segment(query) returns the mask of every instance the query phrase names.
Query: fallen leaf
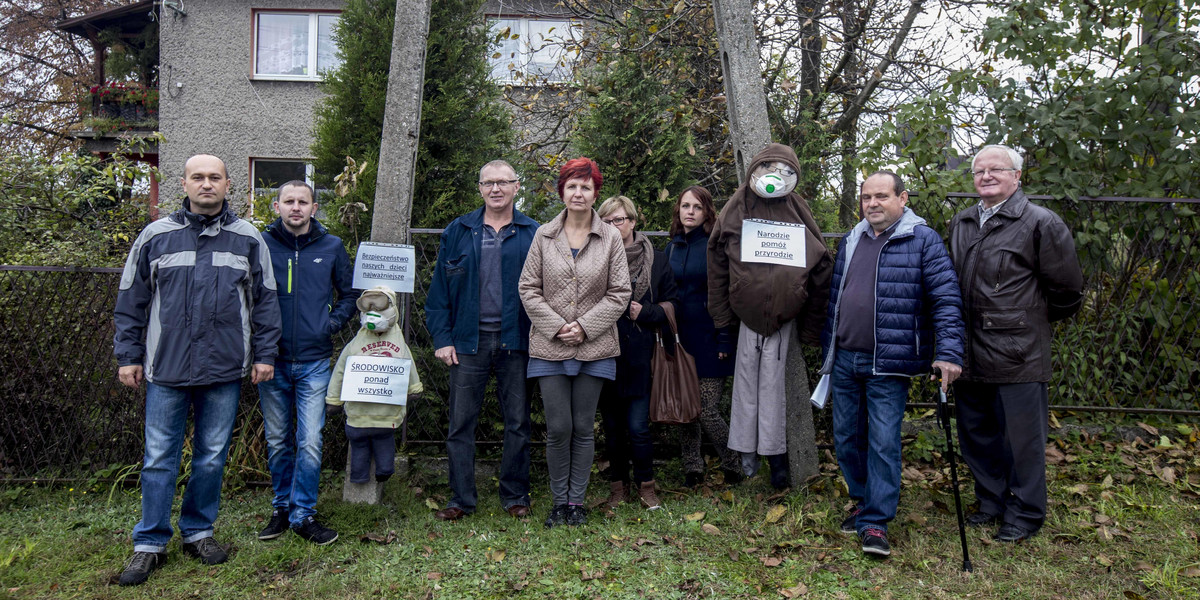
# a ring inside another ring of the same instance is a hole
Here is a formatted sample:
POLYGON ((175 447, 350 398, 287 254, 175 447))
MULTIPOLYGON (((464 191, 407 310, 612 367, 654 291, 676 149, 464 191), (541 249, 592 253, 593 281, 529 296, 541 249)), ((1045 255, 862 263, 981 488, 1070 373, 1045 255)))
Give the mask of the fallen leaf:
POLYGON ((1122 593, 1127 599, 1132 600, 1145 600, 1144 596, 1136 592, 1130 590, 1126 590, 1122 593))
POLYGON ((374 542, 382 544, 389 544, 396 540, 398 536, 393 529, 386 534, 368 533, 360 536, 360 542, 366 543, 369 542, 374 542))
POLYGON ((1074 494, 1082 495, 1086 495, 1088 492, 1088 484, 1080 483, 1070 487, 1066 489, 1074 494))
POLYGON ((740 555, 737 549, 730 549, 728 553, 729 557, 731 561, 737 561, 740 555))
POLYGON ((778 557, 764 557, 760 559, 763 565, 767 567, 777 567, 782 563, 782 559, 778 557))
POLYGON ((786 598, 797 598, 806 594, 808 590, 806 586, 802 583, 801 583, 791 588, 785 588, 778 590, 780 594, 786 598))
POLYGON ((1101 525, 1097 530, 1097 536, 1103 541, 1107 542, 1112 541, 1113 537, 1107 526, 1101 525))
POLYGON ((492 561, 497 562, 502 562, 506 555, 506 550, 502 549, 493 550, 485 551, 485 557, 492 561))
POLYGON ((1151 571, 1155 568, 1150 564, 1144 561, 1140 561, 1135 563, 1133 567, 1135 571, 1151 571))
POLYGON ((1200 577, 1200 566, 1192 565, 1179 569, 1177 572, 1178 575, 1191 578, 1200 577))
POLYGON ((1137 422, 1136 425, 1145 431, 1149 434, 1153 436, 1159 436, 1159 430, 1155 427, 1147 424, 1143 422, 1137 422))
POLYGON ((725 490, 720 496, 720 498, 728 502, 733 502, 734 498, 733 492, 730 490, 725 490))
POLYGON ((432 580, 440 580, 442 577, 442 573, 438 572, 431 572, 426 575, 427 579, 432 580))
POLYGON ((783 505, 776 505, 769 509, 765 518, 767 523, 776 523, 787 513, 787 508, 783 505))
POLYGON ((581 581, 588 581, 597 579, 603 576, 604 574, 603 570, 598 570, 590 572, 585 568, 581 568, 581 581))
POLYGON ((1061 464, 1066 461, 1066 457, 1058 448, 1052 445, 1047 445, 1045 452, 1047 464, 1056 465, 1061 464))
POLYGON ((703 511, 692 513, 684 516, 685 520, 692 522, 702 520, 707 514, 703 511))
POLYGON ((1112 567, 1113 563, 1112 559, 1104 555, 1098 555, 1096 558, 1096 562, 1103 566, 1108 567, 1112 567))
POLYGON ((1155 473, 1165 483, 1173 485, 1175 483, 1176 477, 1175 469, 1172 467, 1165 467, 1155 473))
POLYGON ((1106 525, 1114 523, 1113 522, 1112 518, 1102 513, 1097 513, 1094 517, 1094 521, 1098 524, 1106 525))
POLYGON ((441 510, 437 502, 431 498, 426 498, 425 504, 429 509, 434 510, 441 510))
POLYGON ((721 533, 720 529, 715 526, 711 524, 706 523, 701 526, 702 531, 711 535, 720 535, 721 533))
POLYGON ((910 513, 907 517, 907 521, 914 523, 915 525, 922 526, 927 523, 927 518, 920 514, 914 513, 910 513))
POLYGON ((1113 485, 1113 479, 1111 475, 1106 475, 1102 481, 1100 486, 1102 490, 1103 489, 1111 488, 1113 485))

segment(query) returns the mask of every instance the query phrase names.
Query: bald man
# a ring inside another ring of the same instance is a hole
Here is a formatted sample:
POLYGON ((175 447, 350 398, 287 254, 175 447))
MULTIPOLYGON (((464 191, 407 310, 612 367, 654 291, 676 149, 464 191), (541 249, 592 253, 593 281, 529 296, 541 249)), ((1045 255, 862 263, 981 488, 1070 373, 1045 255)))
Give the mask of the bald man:
POLYGON ((224 162, 212 155, 195 155, 186 162, 181 182, 187 195, 180 210, 147 226, 133 243, 123 271, 116 304, 114 346, 120 382, 135 389, 146 383, 144 462, 141 474, 142 518, 132 532, 134 551, 119 578, 120 585, 141 585, 166 559, 166 547, 173 534, 170 519, 190 407, 194 417, 191 469, 178 521, 183 551, 209 566, 226 561, 227 553, 213 538, 213 525, 218 512, 223 472, 237 412, 242 377, 250 375, 253 383, 272 380, 280 333, 280 313, 269 252, 256 227, 231 213, 226 197, 230 182, 224 162))

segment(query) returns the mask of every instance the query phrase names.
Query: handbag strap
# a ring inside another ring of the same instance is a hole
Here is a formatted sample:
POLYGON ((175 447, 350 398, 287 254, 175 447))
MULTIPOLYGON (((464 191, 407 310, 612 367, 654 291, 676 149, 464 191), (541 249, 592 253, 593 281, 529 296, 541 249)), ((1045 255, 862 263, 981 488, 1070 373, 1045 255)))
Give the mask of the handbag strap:
POLYGON ((661 307, 665 315, 672 334, 674 337, 676 346, 680 343, 679 339, 674 306, 672 302, 662 302, 657 305, 661 307))

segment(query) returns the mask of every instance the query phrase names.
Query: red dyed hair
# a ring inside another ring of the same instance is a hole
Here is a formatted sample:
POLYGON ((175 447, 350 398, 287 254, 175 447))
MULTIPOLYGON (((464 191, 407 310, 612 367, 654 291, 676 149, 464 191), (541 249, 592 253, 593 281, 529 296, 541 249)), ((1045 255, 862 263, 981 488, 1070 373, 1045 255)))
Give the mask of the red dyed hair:
POLYGON ((560 169, 560 173, 557 184, 557 188, 560 198, 562 198, 564 188, 567 181, 571 179, 591 179, 594 185, 595 192, 598 196, 602 184, 603 178, 597 163, 586 157, 580 157, 572 160, 565 162, 560 169))

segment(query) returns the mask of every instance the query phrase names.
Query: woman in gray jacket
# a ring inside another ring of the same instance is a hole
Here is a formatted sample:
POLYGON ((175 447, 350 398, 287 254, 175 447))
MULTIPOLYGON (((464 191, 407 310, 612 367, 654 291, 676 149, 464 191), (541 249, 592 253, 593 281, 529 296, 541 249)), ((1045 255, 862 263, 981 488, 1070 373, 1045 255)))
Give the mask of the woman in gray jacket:
POLYGON ((528 376, 539 378, 547 428, 547 459, 553 506, 544 526, 586 524, 585 497, 594 455, 594 428, 597 403, 604 381, 615 379, 619 344, 616 323, 630 303, 631 291, 626 255, 619 231, 603 223, 593 208, 603 178, 595 161, 579 157, 562 165, 558 182, 558 191, 566 207, 557 217, 537 230, 517 288, 531 323, 528 376))

